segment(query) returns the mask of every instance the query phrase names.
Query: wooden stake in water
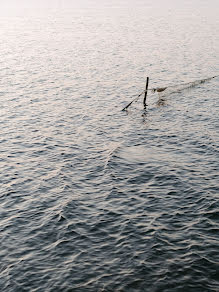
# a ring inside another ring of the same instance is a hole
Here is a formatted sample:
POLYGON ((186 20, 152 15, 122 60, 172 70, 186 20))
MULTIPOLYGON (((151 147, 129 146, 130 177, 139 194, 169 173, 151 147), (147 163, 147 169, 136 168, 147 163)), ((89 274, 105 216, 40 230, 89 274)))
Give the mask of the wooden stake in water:
POLYGON ((147 105, 146 104, 146 100, 148 88, 149 81, 149 77, 147 77, 146 83, 145 94, 143 102, 143 103, 145 109, 147 105))

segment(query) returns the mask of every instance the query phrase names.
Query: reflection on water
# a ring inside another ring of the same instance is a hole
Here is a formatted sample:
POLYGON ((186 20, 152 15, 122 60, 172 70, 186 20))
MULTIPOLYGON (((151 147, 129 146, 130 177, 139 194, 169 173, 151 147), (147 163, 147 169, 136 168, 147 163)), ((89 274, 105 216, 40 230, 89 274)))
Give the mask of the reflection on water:
POLYGON ((0 112, 0 233, 0 283, 2 291, 161 291, 217 291, 219 285, 217 262, 218 238, 218 197, 218 77, 188 89, 171 87, 218 74, 218 3, 199 1, 121 1, 80 1, 20 1, 8 0, 0 3, 0 112), (143 110, 143 96, 126 111, 121 111, 137 94, 143 91, 146 76, 150 77, 150 88, 168 87, 158 93, 148 92, 147 109, 143 110))
POLYGON ((164 106, 166 104, 166 100, 164 98, 160 97, 159 98, 157 102, 157 106, 164 106))

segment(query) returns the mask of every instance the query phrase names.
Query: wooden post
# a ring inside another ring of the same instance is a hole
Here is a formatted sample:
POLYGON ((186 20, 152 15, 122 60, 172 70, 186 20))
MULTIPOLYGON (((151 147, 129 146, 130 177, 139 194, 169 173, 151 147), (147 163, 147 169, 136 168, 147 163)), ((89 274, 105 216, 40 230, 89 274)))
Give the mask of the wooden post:
POLYGON ((143 103, 145 109, 147 105, 146 104, 146 100, 148 88, 149 81, 149 77, 147 77, 146 83, 145 94, 143 102, 143 103))

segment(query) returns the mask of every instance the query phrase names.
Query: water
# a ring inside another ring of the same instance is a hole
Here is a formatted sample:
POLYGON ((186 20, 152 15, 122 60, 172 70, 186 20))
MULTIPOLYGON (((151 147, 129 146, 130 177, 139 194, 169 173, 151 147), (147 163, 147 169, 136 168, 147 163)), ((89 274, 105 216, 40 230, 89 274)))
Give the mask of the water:
POLYGON ((172 90, 158 94, 149 93, 147 110, 143 111, 142 98, 125 112, 121 111, 134 97, 144 89, 146 76, 150 76, 150 88, 166 86, 206 78, 218 74, 219 34, 218 3, 199 0, 181 1, 97 1, 55 1, 11 0, 0 2, 0 184, 0 291, 28 291, 147 291, 151 292, 172 291, 218 291, 218 158, 218 100, 219 78, 182 91, 172 90))

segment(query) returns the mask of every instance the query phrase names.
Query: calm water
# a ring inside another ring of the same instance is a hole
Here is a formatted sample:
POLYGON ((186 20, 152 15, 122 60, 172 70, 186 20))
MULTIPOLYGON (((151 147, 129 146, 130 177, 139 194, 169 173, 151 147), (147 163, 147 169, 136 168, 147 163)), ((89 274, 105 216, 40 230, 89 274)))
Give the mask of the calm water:
POLYGON ((219 120, 218 101, 219 77, 184 91, 169 90, 160 97, 156 94, 149 93, 147 111, 143 110, 142 99, 133 104, 127 113, 120 110, 144 89, 146 76, 150 76, 150 87, 173 85, 219 74, 219 5, 217 1, 190 0, 176 1, 149 0, 109 1, 7 0, 0 2, 0 225, 0 291, 7 292, 33 291, 126 292, 138 291, 155 292, 205 292, 218 291, 219 283, 218 227, 219 221, 218 185, 219 155, 218 136, 219 120))

